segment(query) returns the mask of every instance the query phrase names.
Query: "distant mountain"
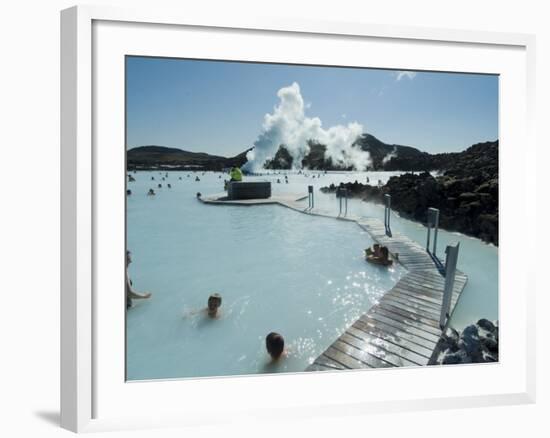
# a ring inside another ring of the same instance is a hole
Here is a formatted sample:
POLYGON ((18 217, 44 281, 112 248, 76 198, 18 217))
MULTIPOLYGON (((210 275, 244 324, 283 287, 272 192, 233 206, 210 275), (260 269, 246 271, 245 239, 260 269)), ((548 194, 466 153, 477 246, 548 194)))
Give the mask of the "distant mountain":
MULTIPOLYGON (((410 146, 384 143, 371 134, 362 134, 354 144, 370 154, 371 160, 370 170, 403 171, 419 171, 446 170, 450 168, 459 160, 463 160, 465 156, 463 152, 431 154, 410 146)), ((145 169, 158 168, 177 169, 218 170, 234 166, 242 166, 247 162, 246 155, 250 148, 233 157, 226 157, 199 152, 192 152, 168 147, 151 145, 137 147, 127 151, 127 165, 129 169, 145 169)), ((298 167, 320 170, 352 170, 343 168, 325 157, 326 146, 311 139, 308 143, 310 150, 298 167)), ((295 165, 293 158, 284 145, 281 145, 273 158, 265 164, 265 169, 291 169, 295 165)))
POLYGON ((192 152, 179 149, 153 145, 131 148, 127 152, 127 165, 128 169, 147 169, 156 168, 179 169, 218 170, 234 166, 242 166, 246 161, 246 154, 250 149, 230 158, 201 152, 192 152))
POLYGON ((433 155, 410 146, 391 144, 387 144, 370 134, 364 134, 356 141, 356 145, 360 146, 362 150, 369 152, 372 162, 372 168, 375 170, 402 170, 406 171, 413 170, 434 170, 432 159, 433 155))

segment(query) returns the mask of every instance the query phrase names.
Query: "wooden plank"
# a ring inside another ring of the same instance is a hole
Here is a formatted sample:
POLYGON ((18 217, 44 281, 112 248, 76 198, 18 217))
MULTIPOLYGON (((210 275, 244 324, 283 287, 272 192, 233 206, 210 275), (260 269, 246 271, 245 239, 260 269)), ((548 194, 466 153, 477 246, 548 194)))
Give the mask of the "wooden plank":
POLYGON ((360 338, 355 337, 349 333, 344 333, 338 340, 356 348, 361 352, 365 352, 372 356, 389 363, 393 366, 418 366, 419 364, 384 348, 381 344, 387 345, 388 344, 374 337, 371 337, 366 341, 360 338))
POLYGON ((409 349, 420 355, 425 356, 429 359, 436 344, 432 342, 403 331, 396 327, 365 317, 358 320, 351 326, 355 329, 363 331, 368 334, 373 334, 388 341, 409 349))
POLYGON ((426 297, 413 291, 409 289, 405 289, 400 287, 396 287, 389 292, 395 295, 399 295, 409 300, 425 307, 431 308, 433 311, 439 312, 441 308, 441 300, 439 303, 431 301, 426 299, 426 297))
POLYGON ((405 300, 401 300, 400 297, 391 296, 387 293, 380 302, 383 302, 391 305, 397 307, 413 312, 425 318, 430 319, 434 321, 439 321, 440 312, 430 311, 432 310, 426 310, 422 307, 414 304, 409 301, 405 300))
MULTIPOLYGON (((344 342, 340 338, 332 344, 332 348, 336 349, 344 353, 354 360, 360 361, 362 363, 371 368, 384 368, 397 366, 392 363, 384 359, 377 357, 374 353, 370 353, 375 350, 372 345, 368 345, 368 350, 361 350, 349 344, 344 342)), ((377 353, 380 354, 379 350, 377 353)))
POLYGON ((350 369, 358 369, 371 368, 373 367, 361 361, 356 359, 344 352, 332 346, 330 346, 323 354, 334 361, 341 364, 344 367, 350 369))
MULTIPOLYGON (((406 284, 407 283, 413 288, 424 291, 426 294, 430 294, 435 297, 440 297, 443 295, 444 287, 442 284, 441 286, 434 284, 426 283, 422 283, 412 278, 407 278, 406 284)), ((459 292, 455 289, 453 293, 457 294, 459 292)))
POLYGON ((369 342, 384 350, 389 353, 391 353, 415 365, 425 365, 427 359, 411 350, 403 348, 398 344, 390 342, 383 338, 370 333, 367 333, 350 326, 344 335, 350 338, 350 342, 354 339, 351 338, 356 338, 362 342, 369 342))
MULTIPOLYGON (((422 285, 415 281, 407 278, 407 289, 411 290, 418 294, 421 294, 428 297, 441 300, 443 296, 444 292, 443 293, 444 288, 443 286, 439 287, 436 287, 428 285, 422 285)), ((455 283, 452 293, 453 298, 456 299, 460 296, 464 288, 462 285, 455 283)))
MULTIPOLYGON (((442 297, 438 299, 425 295, 424 291, 418 290, 407 286, 405 287, 396 287, 391 291, 398 293, 403 296, 419 302, 419 303, 432 308, 437 312, 440 312, 441 307, 442 303, 442 297)), ((451 299, 453 306, 457 300, 459 296, 453 294, 453 296, 451 299)))
POLYGON ((441 303, 443 296, 443 292, 436 291, 428 288, 424 288, 414 284, 408 281, 402 282, 396 285, 394 289, 398 289, 406 291, 412 293, 417 296, 422 297, 435 304, 439 306, 441 303))
POLYGON ((441 332, 440 328, 435 328, 422 322, 415 320, 398 313, 390 311, 378 305, 375 308, 374 313, 397 321, 401 323, 409 326, 417 330, 420 330, 425 333, 424 336, 431 335, 437 340, 439 339, 441 332))
POLYGON ((344 368, 335 368, 323 365, 316 362, 314 362, 314 363, 308 366, 305 371, 310 371, 308 372, 315 371, 340 371, 346 369, 344 368))
POLYGON ((347 369, 346 367, 339 363, 331 359, 322 353, 314 362, 314 364, 330 369, 334 369, 338 370, 347 369))
POLYGON ((433 327, 438 333, 439 336, 440 329, 438 320, 431 318, 426 318, 419 314, 403 308, 402 306, 392 304, 388 301, 383 299, 379 304, 379 307, 390 312, 396 313, 408 318, 422 323, 433 327))
MULTIPOLYGON (((428 270, 427 272, 420 272, 416 271, 408 273, 411 280, 419 283, 423 285, 427 283, 433 287, 434 285, 442 290, 443 290, 445 282, 445 278, 439 274, 440 275, 434 275, 434 273, 428 270)), ((455 285, 463 286, 467 283, 467 278, 463 275, 455 275, 455 285)))
POLYGON ((433 291, 426 288, 423 288, 408 282, 401 282, 394 287, 395 290, 401 290, 428 301, 437 306, 440 306, 443 297, 443 293, 438 293, 433 291))
POLYGON ((364 321, 356 321, 355 325, 350 326, 347 333, 351 334, 358 337, 367 336, 373 336, 395 346, 401 350, 401 355, 403 356, 410 355, 412 361, 419 362, 428 361, 432 354, 432 349, 418 344, 399 336, 396 334, 385 331, 381 325, 364 323, 364 321))
POLYGON ((427 341, 429 341, 435 344, 439 338, 432 334, 425 331, 403 321, 398 318, 393 317, 389 317, 380 312, 376 311, 371 311, 373 312, 369 312, 369 317, 374 320, 388 324, 398 328, 402 331, 414 335, 427 341))

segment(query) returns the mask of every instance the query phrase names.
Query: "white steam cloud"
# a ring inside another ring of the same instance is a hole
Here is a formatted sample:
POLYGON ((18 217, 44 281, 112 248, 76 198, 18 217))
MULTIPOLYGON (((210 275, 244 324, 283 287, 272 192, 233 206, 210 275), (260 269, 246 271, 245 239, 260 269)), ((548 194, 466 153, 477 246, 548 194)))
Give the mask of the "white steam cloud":
POLYGON ((265 115, 261 133, 254 144, 254 148, 246 154, 248 161, 243 168, 250 172, 260 171, 266 162, 274 156, 280 145, 284 145, 293 159, 293 167, 299 168, 303 159, 309 152, 308 140, 315 141, 326 146, 325 159, 331 159, 333 164, 345 167, 352 167, 357 170, 365 170, 370 163, 370 155, 353 144, 363 132, 363 126, 355 122, 345 125, 336 125, 324 130, 321 120, 317 117, 310 118, 305 115, 305 106, 298 83, 294 82, 291 86, 281 88, 277 93, 279 100, 272 113, 265 115))
POLYGON ((397 157, 397 148, 394 147, 392 151, 385 156, 382 161, 383 166, 384 165, 388 163, 392 158, 397 157))

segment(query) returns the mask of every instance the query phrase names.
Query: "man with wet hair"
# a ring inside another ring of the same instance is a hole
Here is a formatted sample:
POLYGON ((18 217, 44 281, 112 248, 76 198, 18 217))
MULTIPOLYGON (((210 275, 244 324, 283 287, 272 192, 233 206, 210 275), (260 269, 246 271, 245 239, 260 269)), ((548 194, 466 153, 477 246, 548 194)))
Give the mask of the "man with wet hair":
POLYGON ((208 297, 207 309, 208 315, 213 318, 217 316, 218 309, 221 305, 222 303, 222 299, 220 294, 216 293, 213 294, 208 297))
POLYGON ((279 359, 282 355, 284 351, 284 339, 279 333, 272 332, 267 335, 266 340, 266 346, 267 350, 271 357, 275 360, 279 359))

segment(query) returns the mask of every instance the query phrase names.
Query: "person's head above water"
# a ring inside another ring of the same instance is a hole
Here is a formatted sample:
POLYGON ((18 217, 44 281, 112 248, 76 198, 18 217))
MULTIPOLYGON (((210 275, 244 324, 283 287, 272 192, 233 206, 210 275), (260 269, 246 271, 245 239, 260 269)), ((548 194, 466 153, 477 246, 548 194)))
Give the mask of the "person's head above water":
POLYGON ((268 352, 273 359, 278 359, 282 354, 284 350, 284 339, 279 333, 272 332, 267 335, 266 340, 266 347, 268 352))
POLYGON ((127 266, 132 262, 131 255, 130 251, 128 249, 126 252, 126 264, 127 266))
POLYGON ((208 314, 211 316, 215 316, 217 313, 218 308, 220 307, 222 303, 222 299, 220 294, 216 293, 213 294, 209 296, 207 305, 208 309, 208 314))

